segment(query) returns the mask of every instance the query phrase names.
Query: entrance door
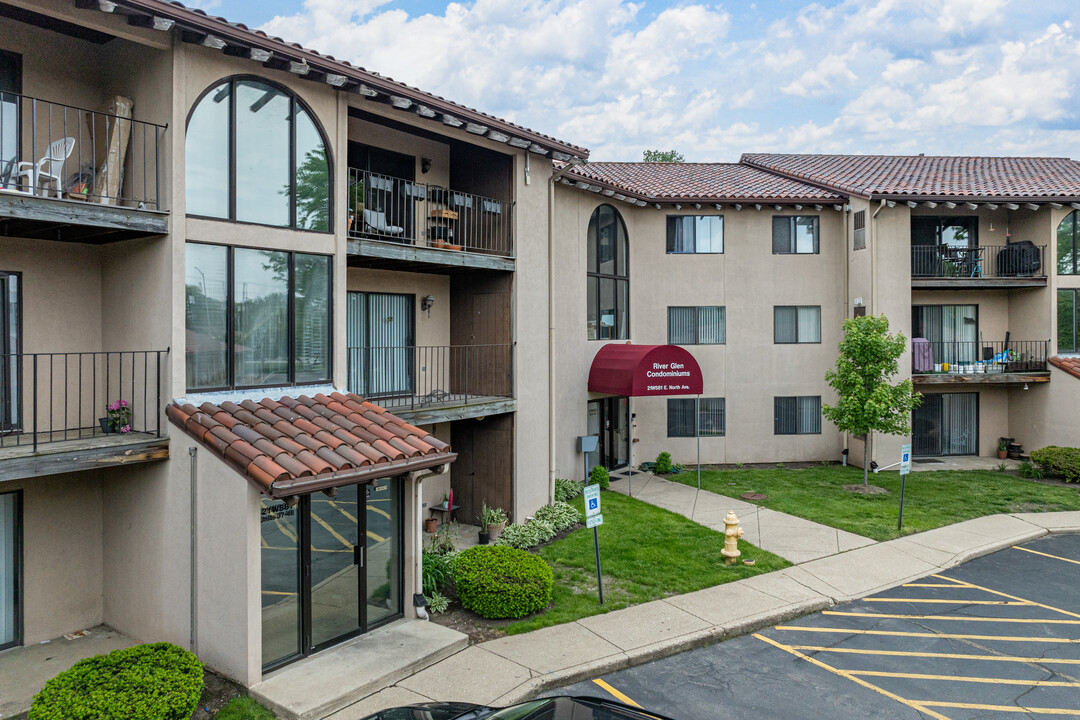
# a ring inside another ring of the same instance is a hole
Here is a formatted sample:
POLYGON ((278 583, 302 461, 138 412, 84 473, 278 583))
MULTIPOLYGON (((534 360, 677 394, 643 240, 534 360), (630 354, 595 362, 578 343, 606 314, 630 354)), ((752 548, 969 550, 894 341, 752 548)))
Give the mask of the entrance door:
POLYGON ((401 481, 385 478, 374 483, 340 487, 333 498, 321 493, 301 497, 295 508, 279 500, 262 498, 262 606, 263 666, 266 671, 356 636, 403 614, 403 510, 401 481))
POLYGON ((629 461, 629 399, 625 397, 611 397, 598 400, 591 400, 588 404, 588 434, 600 436, 597 453, 590 453, 589 461, 589 470, 599 464, 610 470, 626 466, 629 461))
POLYGON ((913 456, 978 455, 978 393, 942 393, 938 394, 924 394, 922 404, 914 410, 912 419, 913 437, 913 456))

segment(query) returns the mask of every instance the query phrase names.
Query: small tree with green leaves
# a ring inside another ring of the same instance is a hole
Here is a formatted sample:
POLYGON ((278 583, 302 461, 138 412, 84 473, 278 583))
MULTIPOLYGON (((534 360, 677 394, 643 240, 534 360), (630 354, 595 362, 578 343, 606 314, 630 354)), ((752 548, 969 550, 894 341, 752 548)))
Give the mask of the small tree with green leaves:
POLYGON ((905 352, 907 341, 903 334, 888 334, 889 324, 886 316, 868 316, 846 319, 842 325, 844 336, 839 345, 840 354, 835 369, 826 371, 825 379, 838 395, 836 406, 823 405, 822 415, 843 431, 864 436, 864 485, 868 485, 869 451, 870 439, 874 431, 891 435, 908 435, 911 431, 910 423, 911 411, 921 403, 921 395, 915 393, 910 379, 893 386, 888 380, 898 372, 898 360, 905 352))
POLYGON ((665 151, 661 150, 655 150, 647 149, 643 151, 643 162, 667 162, 680 163, 685 162, 684 156, 674 149, 665 151))

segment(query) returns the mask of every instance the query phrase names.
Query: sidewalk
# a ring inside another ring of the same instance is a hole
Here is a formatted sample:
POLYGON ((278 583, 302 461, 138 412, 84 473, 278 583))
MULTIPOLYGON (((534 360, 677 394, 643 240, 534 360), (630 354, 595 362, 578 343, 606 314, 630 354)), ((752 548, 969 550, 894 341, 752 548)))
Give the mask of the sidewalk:
MULTIPOLYGON (((796 563, 791 568, 519 635, 503 638, 468 647, 332 715, 332 720, 354 720, 390 706, 438 700, 454 700, 502 706, 526 700, 545 690, 583 680, 746 633, 907 582, 1051 532, 1080 532, 1080 511, 1053 513, 1021 513, 983 517, 882 543, 646 474, 634 474, 633 496, 684 515, 704 525, 723 531, 722 519, 729 509, 738 513, 748 541, 796 563)), ((626 494, 628 481, 614 478, 610 489, 626 494)))

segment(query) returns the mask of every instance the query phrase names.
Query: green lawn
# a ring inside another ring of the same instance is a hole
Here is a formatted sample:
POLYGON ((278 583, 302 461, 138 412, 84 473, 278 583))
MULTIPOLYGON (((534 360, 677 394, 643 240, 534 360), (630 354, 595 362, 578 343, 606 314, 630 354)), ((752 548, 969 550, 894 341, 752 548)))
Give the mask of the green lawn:
MULTIPOLYGON (((724 565, 721 553, 725 537, 682 516, 614 492, 603 492, 602 497, 603 526, 598 527, 605 605, 598 605, 592 530, 582 528, 541 549, 538 553, 552 566, 554 573, 553 607, 545 612, 509 625, 506 629, 508 634, 516 634, 646 602, 685 593, 787 567, 790 562, 740 540, 741 559, 754 560, 756 565, 724 565)), ((583 512, 583 499, 580 495, 572 503, 583 512)))
MULTIPOLYGON (((854 467, 825 466, 811 469, 745 469, 701 472, 702 489, 737 498, 748 491, 766 494, 768 499, 755 504, 879 540, 885 540, 974 518, 999 513, 1080 510, 1080 487, 1045 485, 996 471, 936 471, 911 473, 906 482, 903 532, 897 532, 900 476, 894 472, 870 475, 870 483, 889 490, 887 495, 864 495, 845 491, 842 485, 863 483, 862 470, 854 467)), ((696 487, 697 473, 689 472, 671 477, 676 481, 696 487)))

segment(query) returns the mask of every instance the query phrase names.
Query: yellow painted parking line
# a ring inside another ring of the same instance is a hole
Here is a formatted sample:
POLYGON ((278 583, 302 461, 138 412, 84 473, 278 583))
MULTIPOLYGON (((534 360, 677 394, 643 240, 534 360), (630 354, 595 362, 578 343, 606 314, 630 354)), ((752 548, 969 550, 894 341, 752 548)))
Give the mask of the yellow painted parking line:
MULTIPOLYGON (((957 580, 955 581, 961 583, 966 587, 974 588, 1013 600, 1018 600, 1027 602, 1031 605, 1046 609, 1076 618, 1080 618, 1080 614, 1075 613, 1045 604, 1036 602, 995 590, 964 581, 957 580)), ((937 575, 932 576, 940 579, 952 579, 937 575)))
POLYGON ((902 585, 902 587, 934 588, 960 588, 961 586, 954 583, 907 583, 902 585))
POLYGON ((387 539, 369 530, 366 534, 370 538, 378 542, 383 542, 387 539))
POLYGON ((790 645, 791 648, 804 651, 821 652, 844 654, 869 655, 970 660, 1025 663, 1052 664, 1067 664, 1080 665, 1080 659, 1063 659, 998 655, 981 655, 911 651, 877 650, 850 648, 842 648, 827 646, 797 645, 790 645))
POLYGON ((1006 605, 1010 606, 1029 605, 1034 604, 1026 601, 1005 601, 971 600, 933 599, 884 598, 872 598, 864 598, 862 602, 903 603, 942 604, 987 605, 1006 605))
POLYGON ((624 704, 638 708, 642 708, 642 706, 612 686, 601 679, 598 678, 593 680, 593 682, 624 704))
POLYGON ((263 548, 268 548, 269 544, 265 536, 261 536, 261 543, 263 548))
POLYGON ((1080 565, 1080 561, 1062 557, 1018 546, 1013 546, 1013 549, 1015 549, 1042 556, 1063 561, 1066 562, 1080 565))
MULTIPOLYGON (((331 553, 349 553, 353 551, 350 549, 325 549, 313 547, 310 548, 311 552, 331 553)), ((296 547, 283 547, 267 546, 262 549, 271 550, 291 551, 295 553, 296 547)))
POLYGON ((1018 623, 1033 624, 1051 624, 1080 625, 1080 620, 1045 619, 1031 618, 1002 618, 944 615, 924 615, 852 612, 836 611, 822 611, 823 615, 873 618, 896 619, 931 620, 945 620, 975 622, 1018 623))
POLYGON ((872 671, 850 670, 850 674, 862 676, 884 677, 910 679, 933 680, 958 682, 996 684, 1048 687, 1080 687, 1080 682, 1050 681, 964 676, 957 676, 879 671, 872 671))
POLYGON ((804 654, 792 646, 785 645, 762 635, 756 633, 752 636, 758 639, 837 675, 843 677, 907 706, 940 720, 951 720, 946 716, 924 707, 920 704, 902 697, 877 686, 844 670, 836 668, 817 659, 804 654))
POLYGON ((339 511, 343 515, 351 522, 358 523, 356 517, 342 508, 338 502, 334 501, 330 501, 330 506, 339 511))
POLYGON ((287 538, 295 543, 298 542, 298 538, 295 532, 294 532, 282 522, 280 518, 275 518, 274 522, 276 526, 287 538))
POLYGON ((384 516, 388 519, 393 520, 392 516, 388 512, 381 509, 382 508, 373 507, 369 506, 367 509, 368 512, 374 512, 384 516))
POLYGON ((982 640, 1012 642, 1025 642, 1067 644, 1080 644, 1080 639, 1040 637, 1006 636, 962 634, 950 634, 927 632, 914 632, 871 630, 844 628, 809 627, 799 626, 776 626, 775 630, 790 631, 828 633, 836 633, 898 637, 919 637, 932 638, 982 640))
POLYGON ((293 592, 273 591, 263 590, 262 594, 278 595, 285 596, 293 596, 297 594, 293 592))
POLYGON ((919 701, 923 707, 937 707, 1019 713, 1080 716, 1080 709, 1052 708, 981 704, 977 703, 943 702, 919 701))
POLYGON ((348 541, 316 513, 312 512, 311 517, 317 521, 322 526, 332 535, 347 548, 351 550, 354 545, 348 541))

